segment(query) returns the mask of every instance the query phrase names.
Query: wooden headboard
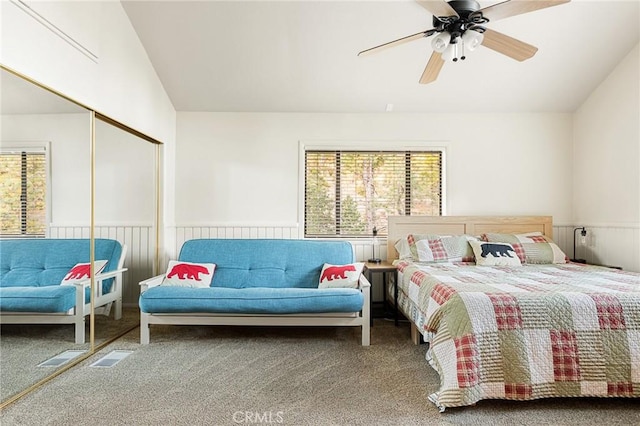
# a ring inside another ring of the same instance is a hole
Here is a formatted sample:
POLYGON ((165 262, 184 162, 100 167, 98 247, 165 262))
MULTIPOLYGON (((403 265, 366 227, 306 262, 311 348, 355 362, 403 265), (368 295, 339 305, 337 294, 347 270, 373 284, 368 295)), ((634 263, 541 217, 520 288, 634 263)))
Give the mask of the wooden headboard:
POLYGON ((387 260, 391 262, 399 257, 394 247, 397 240, 404 237, 408 234, 422 234, 455 235, 465 234, 477 236, 483 233, 522 233, 538 231, 549 238, 553 238, 552 217, 548 216, 429 216, 388 216, 387 260))

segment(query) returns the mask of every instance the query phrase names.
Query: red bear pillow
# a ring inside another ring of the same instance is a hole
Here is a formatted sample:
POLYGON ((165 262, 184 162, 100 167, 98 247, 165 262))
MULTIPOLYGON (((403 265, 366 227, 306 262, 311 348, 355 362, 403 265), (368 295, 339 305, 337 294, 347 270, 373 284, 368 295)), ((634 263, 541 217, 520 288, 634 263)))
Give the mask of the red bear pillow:
MULTIPOLYGON (((61 283, 61 285, 72 285, 86 281, 90 279, 90 263, 78 263, 67 273, 61 283)), ((94 263, 94 272, 97 276, 102 270, 104 270, 109 260, 96 260, 94 263)))
POLYGON ((345 265, 334 265, 325 263, 321 273, 318 288, 358 288, 358 281, 364 267, 364 263, 356 263, 345 265))
POLYGON ((166 286, 194 287, 199 288, 205 288, 210 286, 214 273, 216 265, 211 263, 194 263, 178 261, 170 261, 168 265, 167 272, 161 285, 166 286))

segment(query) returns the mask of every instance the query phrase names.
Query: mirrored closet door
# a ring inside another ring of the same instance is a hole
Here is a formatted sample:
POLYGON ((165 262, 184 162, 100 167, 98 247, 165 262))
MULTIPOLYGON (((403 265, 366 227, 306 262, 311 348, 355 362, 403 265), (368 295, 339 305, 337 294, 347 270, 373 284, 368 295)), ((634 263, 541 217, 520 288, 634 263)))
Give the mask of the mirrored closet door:
MULTIPOLYGON (((44 238, 90 238, 90 198, 91 114, 89 110, 5 70, 0 69, 0 148, 2 152, 2 165, 0 170, 2 238, 23 238, 28 235, 44 238), (25 194, 28 202, 23 206, 20 201, 20 192, 25 194), (26 219, 21 224, 20 215, 26 219)), ((3 324, 0 328, 0 403, 10 399, 63 367, 64 363, 58 365, 50 360, 63 353, 67 356, 88 352, 90 331, 87 319, 85 344, 75 344, 74 324, 3 324), (40 365, 49 361, 50 366, 40 365)), ((86 259, 90 258, 87 244, 86 259)))
POLYGON ((114 320, 114 315, 99 308, 95 312, 95 333, 96 345, 137 326, 139 322, 138 302, 140 281, 154 276, 157 244, 157 214, 158 210, 157 153, 159 146, 119 127, 97 115, 95 131, 95 175, 94 226, 95 238, 105 238, 118 240, 126 249, 125 266, 128 270, 124 275, 122 286, 122 317, 118 320, 114 320))
MULTIPOLYGON (((20 182, 20 173, 16 184, 7 175, 0 176, 0 185, 7 185, 0 208, 6 208, 15 194, 25 190, 33 200, 32 188, 39 187, 41 194, 25 222, 36 238, 96 240, 96 253, 99 239, 117 240, 126 250, 123 267, 127 269, 122 278, 122 315, 114 302, 96 308, 85 320, 85 344, 75 344, 74 324, 1 324, 0 332, 0 406, 11 402, 46 378, 137 327, 139 320, 138 302, 139 282, 154 275, 158 261, 160 235, 158 225, 160 214, 159 204, 160 142, 3 68, 0 72, 0 147, 3 153, 43 153, 42 175, 37 182, 20 182), (41 365, 54 359, 75 354, 82 354, 66 363, 50 366, 41 365), (39 227, 33 228, 31 216, 41 221, 39 227)), ((24 230, 14 231, 3 213, 1 220, 8 223, 0 238, 5 239, 24 238, 24 230)), ((98 260, 88 244, 87 258, 98 260)), ((94 294, 100 285, 94 281, 92 290, 94 294)))

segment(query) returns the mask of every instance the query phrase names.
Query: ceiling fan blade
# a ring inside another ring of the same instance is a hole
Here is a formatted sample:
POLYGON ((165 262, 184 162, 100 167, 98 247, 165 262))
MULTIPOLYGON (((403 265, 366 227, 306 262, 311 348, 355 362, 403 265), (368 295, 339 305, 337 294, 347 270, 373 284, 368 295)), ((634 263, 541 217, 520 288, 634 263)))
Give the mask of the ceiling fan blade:
POLYGON ((357 56, 362 56, 378 52, 379 51, 415 40, 432 35, 436 31, 432 29, 433 30, 428 30, 408 36, 377 46, 359 52, 357 56))
POLYGON ((523 61, 534 56, 538 49, 538 48, 501 33, 487 28, 484 33, 484 37, 481 44, 486 47, 500 53, 519 61, 523 61))
POLYGON ((434 51, 431 56, 419 81, 420 84, 427 84, 432 82, 436 80, 440 72, 445 61, 442 58, 442 54, 434 51))
POLYGON ((570 0, 507 0, 500 3, 497 3, 479 10, 485 18, 489 18, 489 21, 493 21, 546 8, 570 2, 570 0))
POLYGON ((418 3, 432 14, 437 17, 444 16, 459 16, 457 12, 447 3, 443 0, 416 0, 418 3))

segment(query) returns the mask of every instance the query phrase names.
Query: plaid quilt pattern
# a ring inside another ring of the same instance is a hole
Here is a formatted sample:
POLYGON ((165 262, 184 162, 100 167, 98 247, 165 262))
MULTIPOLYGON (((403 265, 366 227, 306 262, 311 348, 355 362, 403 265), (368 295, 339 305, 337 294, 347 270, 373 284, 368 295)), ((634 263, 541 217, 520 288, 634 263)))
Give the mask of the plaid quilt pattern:
POLYGON ((454 339, 456 349, 457 377, 458 383, 461 388, 468 388, 478 384, 478 366, 477 345, 474 335, 470 334, 454 339))
POLYGON ((572 331, 568 331, 550 330, 551 346, 553 356, 554 376, 555 381, 559 381, 563 382, 570 381, 579 381, 581 376, 580 371, 580 362, 578 354, 578 348, 576 338, 576 333, 572 331))
POLYGON ((427 359, 441 376, 441 388, 428 398, 441 408, 470 405, 482 399, 505 399, 524 400, 553 397, 640 397, 640 274, 592 266, 569 264, 526 265, 519 267, 480 267, 465 263, 425 264, 403 263, 399 265, 399 308, 418 326, 429 345, 427 359))
POLYGON ((435 240, 429 240, 428 243, 433 255, 434 261, 442 261, 448 259, 448 254, 441 239, 437 239, 435 240))

